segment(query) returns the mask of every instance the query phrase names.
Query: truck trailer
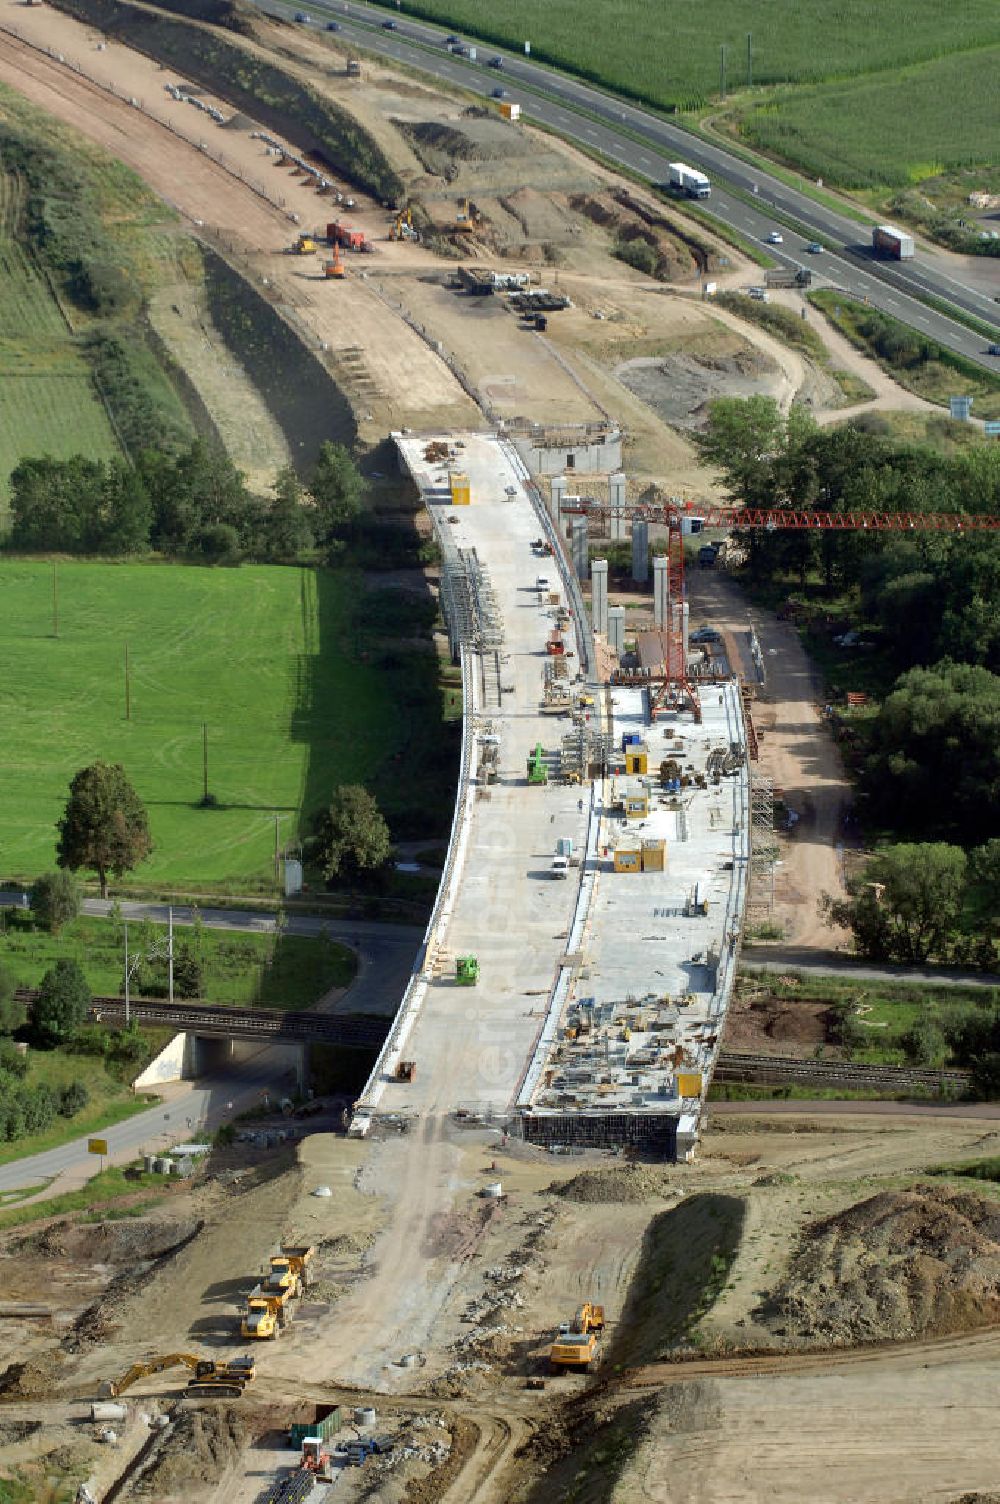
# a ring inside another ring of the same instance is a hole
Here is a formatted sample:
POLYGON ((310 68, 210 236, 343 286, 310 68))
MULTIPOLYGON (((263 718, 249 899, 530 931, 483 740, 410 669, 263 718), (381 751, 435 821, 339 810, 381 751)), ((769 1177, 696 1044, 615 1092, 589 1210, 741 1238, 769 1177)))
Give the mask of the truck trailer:
POLYGON ((765 283, 768 288, 783 288, 806 287, 810 286, 812 281, 812 271, 806 268, 773 268, 765 271, 765 283))
POLYGON ((669 191, 683 193, 690 198, 703 199, 710 197, 711 187, 709 178, 703 173, 681 162, 675 162, 668 165, 668 178, 666 186, 669 191))
POLYGON ((914 241, 910 235, 890 225, 878 225, 873 228, 872 237, 872 246, 875 254, 899 260, 910 259, 914 257, 914 241))

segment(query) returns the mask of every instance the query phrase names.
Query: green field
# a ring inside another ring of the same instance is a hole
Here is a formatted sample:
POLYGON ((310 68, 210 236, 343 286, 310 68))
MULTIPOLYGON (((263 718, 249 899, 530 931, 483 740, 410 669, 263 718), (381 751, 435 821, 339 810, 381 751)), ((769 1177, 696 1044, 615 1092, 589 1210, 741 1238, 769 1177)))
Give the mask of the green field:
POLYGON ((475 0, 404 0, 403 10, 431 18, 521 51, 529 38, 533 56, 558 63, 620 90, 668 107, 685 107, 715 94, 720 84, 720 46, 728 47, 727 75, 731 89, 746 84, 747 33, 753 36, 753 85, 855 77, 1000 42, 1000 12, 993 0, 965 0, 961 6, 943 6, 936 0, 841 0, 834 9, 824 0, 801 0, 795 5, 766 0, 713 0, 701 5, 677 4, 666 7, 643 0, 610 0, 583 13, 575 0, 500 0, 486 9, 475 0))
MULTIPOLYGON (((333 987, 346 986, 355 976, 356 962, 351 950, 327 939, 251 932, 232 932, 178 925, 175 929, 175 948, 191 947, 202 966, 202 999, 215 1004, 259 1004, 267 1008, 310 1009, 333 987)), ((37 986, 45 972, 60 958, 77 960, 94 995, 120 995, 123 989, 124 935, 121 923, 83 916, 54 935, 25 926, 22 910, 4 917, 0 940, 0 963, 9 968, 21 986, 37 986)), ((147 955, 166 940, 166 926, 129 921, 129 946, 133 962, 139 952, 147 955)), ((167 966, 159 956, 133 974, 132 992, 141 995, 145 980, 158 985, 160 994, 165 994, 167 966)))
POLYGON ((81 452, 92 458, 106 458, 118 452, 118 445, 84 356, 64 322, 45 279, 10 236, 12 181, 0 175, 0 523, 8 502, 10 472, 25 455, 49 454, 62 459, 81 452))
MULTIPOLYGON (((888 76, 880 75, 814 87, 780 91, 737 116, 744 136, 757 148, 799 166, 807 175, 852 188, 900 187, 959 168, 1000 161, 1000 103, 996 87, 1000 71, 1000 45, 964 55, 947 56, 888 76)), ((941 11, 950 20, 954 12, 941 11)))
POLYGON ((224 571, 165 565, 116 565, 63 561, 58 564, 59 638, 53 638, 51 563, 0 560, 0 596, 7 637, 7 662, 0 686, 5 755, 0 766, 0 875, 28 880, 54 865, 56 828, 74 772, 97 758, 122 763, 148 809, 155 851, 129 881, 154 890, 179 885, 235 891, 272 891, 275 814, 283 844, 299 837, 301 818, 324 806, 338 781, 390 782, 409 798, 399 758, 425 729, 427 703, 409 705, 380 666, 364 662, 348 609, 360 596, 360 581, 353 573, 259 566, 224 571), (209 787, 220 807, 202 809, 202 724, 208 727, 209 787), (128 643, 131 668, 131 720, 125 720, 123 654, 128 643))

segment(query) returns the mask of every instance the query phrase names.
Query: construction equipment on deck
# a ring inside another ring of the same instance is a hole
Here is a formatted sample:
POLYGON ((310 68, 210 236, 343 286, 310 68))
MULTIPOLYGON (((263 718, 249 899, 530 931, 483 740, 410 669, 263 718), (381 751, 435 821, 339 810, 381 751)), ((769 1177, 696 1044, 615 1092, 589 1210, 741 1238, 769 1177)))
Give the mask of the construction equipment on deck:
POLYGON ((546 785, 548 781, 548 769, 542 744, 537 744, 527 758, 527 780, 530 785, 546 785))
POLYGON ((565 645, 561 629, 557 626, 552 629, 546 643, 546 653, 552 656, 561 656, 565 654, 565 645))
POLYGON ((416 1071, 416 1065, 414 1061, 410 1060, 400 1060, 395 1068, 394 1075, 394 1080, 404 1083, 410 1083, 415 1079, 416 1071))
POLYGON ((467 955, 456 958, 456 984, 463 986, 472 986, 477 985, 479 978, 479 963, 477 958, 471 955, 467 955))
POLYGON ((141 1378, 170 1368, 183 1366, 192 1371, 185 1393, 193 1397, 239 1398, 255 1376, 255 1360, 249 1355, 229 1360, 204 1358, 188 1353, 174 1353, 135 1363, 117 1379, 103 1382, 100 1388, 100 1398, 116 1399, 141 1378))
POLYGON ((587 1302, 579 1308, 571 1322, 560 1327, 559 1334, 551 1345, 549 1357, 552 1368, 557 1372, 570 1367, 585 1372, 596 1355, 598 1340, 605 1328, 604 1307, 587 1302))

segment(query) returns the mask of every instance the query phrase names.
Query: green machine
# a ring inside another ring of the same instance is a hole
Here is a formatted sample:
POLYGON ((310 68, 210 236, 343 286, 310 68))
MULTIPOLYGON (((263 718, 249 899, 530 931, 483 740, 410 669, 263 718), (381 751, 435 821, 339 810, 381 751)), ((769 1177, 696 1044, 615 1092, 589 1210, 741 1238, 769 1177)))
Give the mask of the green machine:
POLYGON ((548 781, 548 769, 545 760, 544 750, 541 744, 536 745, 527 760, 527 780, 530 785, 545 785, 548 781))
POLYGON ((479 978, 479 963, 477 957, 469 955, 456 958, 456 984, 463 986, 475 986, 479 978))

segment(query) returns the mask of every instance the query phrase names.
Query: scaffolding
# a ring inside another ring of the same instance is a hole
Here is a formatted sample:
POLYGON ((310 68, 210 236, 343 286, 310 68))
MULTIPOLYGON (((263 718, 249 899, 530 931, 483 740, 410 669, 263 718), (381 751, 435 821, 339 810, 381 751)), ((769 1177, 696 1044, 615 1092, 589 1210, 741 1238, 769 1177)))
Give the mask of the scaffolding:
POLYGON ((488 655, 498 655, 504 640, 502 620, 495 593, 487 571, 480 561, 475 549, 461 550, 446 537, 442 541, 442 564, 441 587, 442 604, 449 635, 449 644, 453 661, 458 662, 463 646, 488 655))
POLYGON ((560 774, 567 781, 581 782, 594 775, 594 769, 605 773, 610 765, 612 740, 610 733, 593 730, 586 725, 576 727, 562 738, 560 753, 560 774))
POLYGON ((774 828, 774 798, 773 779, 751 764, 750 807, 750 874, 744 924, 754 925, 768 922, 773 918, 774 900, 774 873, 779 851, 774 828))

